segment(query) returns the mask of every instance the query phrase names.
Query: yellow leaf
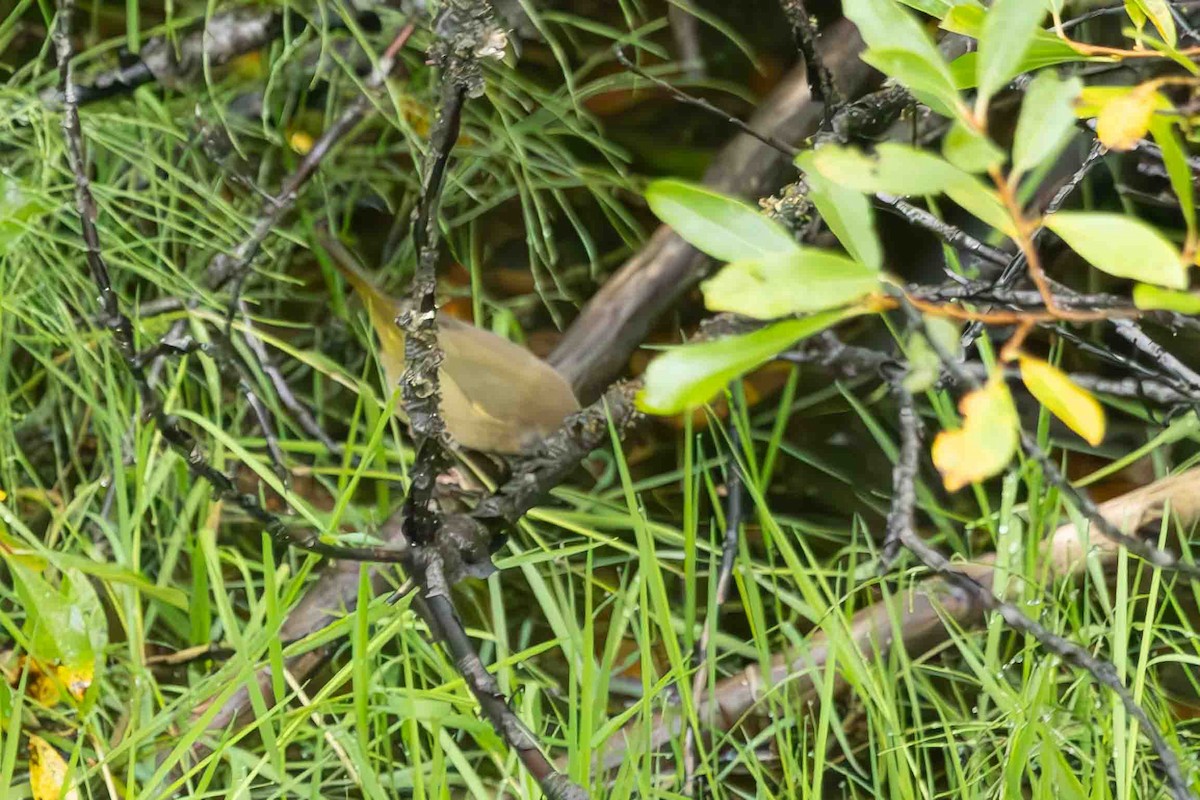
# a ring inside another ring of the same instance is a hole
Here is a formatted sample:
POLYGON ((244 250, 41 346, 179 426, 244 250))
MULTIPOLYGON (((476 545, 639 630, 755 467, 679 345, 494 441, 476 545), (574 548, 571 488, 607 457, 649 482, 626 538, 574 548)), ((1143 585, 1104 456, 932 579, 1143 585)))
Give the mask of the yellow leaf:
POLYGON ((1125 95, 1130 91, 1130 87, 1116 86, 1085 86, 1075 104, 1075 113, 1078 118, 1090 118, 1098 116, 1102 109, 1114 100, 1125 95))
POLYGON ((66 762, 55 748, 39 736, 29 734, 29 755, 30 781, 33 800, 78 800, 78 792, 72 787, 64 788, 68 767, 66 762))
POLYGON ((61 698, 59 687, 53 676, 46 672, 38 662, 32 660, 28 661, 29 673, 26 685, 26 694, 37 703, 44 707, 49 708, 57 705, 61 698))
POLYGON ((314 137, 302 130, 298 130, 291 133, 288 138, 289 145, 294 152, 303 155, 307 155, 311 150, 315 143, 314 137))
POLYGON ((1101 109, 1097 117, 1096 132, 1101 143, 1113 150, 1130 150, 1146 135, 1155 111, 1160 108, 1160 97, 1155 83, 1147 83, 1135 88, 1131 91, 1106 103, 1101 109))
POLYGON ((1065 424, 1093 446, 1099 445, 1105 436, 1106 423, 1104 411, 1099 402, 1088 392, 1076 385, 1062 371, 1045 361, 1023 355, 1019 360, 1022 379, 1032 395, 1065 424))
POLYGON ((3 500, 7 499, 7 495, 1 488, 0 491, 0 501, 5 501, 3 500))
POLYGON ((77 701, 82 701, 94 678, 95 662, 91 661, 75 665, 58 665, 55 670, 58 681, 63 688, 77 701))
POLYGON ((1018 419, 1009 390, 1001 377, 994 376, 980 389, 970 392, 962 398, 959 407, 964 422, 960 429, 940 432, 935 439, 932 448, 933 463, 942 475, 945 488, 952 492, 972 483, 977 482, 1000 473, 1011 460, 1018 444, 1018 419))

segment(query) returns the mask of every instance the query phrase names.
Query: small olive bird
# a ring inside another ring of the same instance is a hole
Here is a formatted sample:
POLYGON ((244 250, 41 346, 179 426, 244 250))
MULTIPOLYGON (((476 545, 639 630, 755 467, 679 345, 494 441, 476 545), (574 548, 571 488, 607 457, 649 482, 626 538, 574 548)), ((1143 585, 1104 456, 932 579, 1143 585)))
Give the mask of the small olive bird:
MULTIPOLYGON (((577 400, 565 377, 524 348, 496 334, 465 323, 440 312, 437 316, 438 339, 445 356, 439 371, 442 415, 450 435, 462 446, 482 452, 510 455, 523 453, 560 427, 566 417, 580 408, 577 400)), ((365 305, 379 342, 378 358, 391 390, 398 386, 405 368, 405 335, 395 319, 407 307, 405 302, 385 295, 363 271, 347 248, 324 234, 318 238, 339 272, 347 279, 365 305)), ((396 416, 405 419, 401 405, 396 406, 396 416)))

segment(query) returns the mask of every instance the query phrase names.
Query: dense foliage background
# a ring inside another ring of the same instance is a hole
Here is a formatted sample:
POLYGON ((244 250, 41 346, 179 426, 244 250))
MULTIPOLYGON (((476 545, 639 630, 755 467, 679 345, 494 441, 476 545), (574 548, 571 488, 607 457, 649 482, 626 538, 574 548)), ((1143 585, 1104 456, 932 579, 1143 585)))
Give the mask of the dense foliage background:
POLYGON ((1195 791, 1200 617, 1188 538, 1197 517, 1198 296, 1188 291, 1197 254, 1195 132, 1200 3, 1142 0, 1114 5, 1047 0, 889 0, 712 2, 459 0, 436 3, 17 3, 0 21, 0 675, 0 797, 311 797, 1184 797, 1195 791), (392 296, 431 300, 446 314, 521 344, 556 368, 587 410, 526 458, 443 451, 420 401, 433 367, 418 333, 401 388, 385 382, 378 334, 338 268, 339 245, 392 296), (432 515, 404 499, 436 497, 432 515))

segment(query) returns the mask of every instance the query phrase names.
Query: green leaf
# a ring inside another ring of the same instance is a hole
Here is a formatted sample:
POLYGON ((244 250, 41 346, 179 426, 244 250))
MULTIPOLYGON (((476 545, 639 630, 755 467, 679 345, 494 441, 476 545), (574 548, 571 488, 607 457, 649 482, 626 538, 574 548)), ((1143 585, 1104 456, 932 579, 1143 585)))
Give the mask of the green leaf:
POLYGON ((995 191, 985 186, 972 176, 963 174, 963 178, 947 186, 945 190, 946 195, 965 210, 992 227, 1010 237, 1015 236, 1015 229, 1010 215, 995 191))
POLYGON ((949 77, 945 62, 932 39, 914 16, 903 9, 893 0, 843 0, 843 12, 856 26, 869 49, 909 51, 929 64, 930 69, 943 71, 949 77))
POLYGON ((938 19, 944 17, 954 7, 961 4, 978 5, 978 0, 899 0, 904 4, 916 10, 938 19))
POLYGON ((820 311, 845 305, 863 297, 879 288, 880 272, 841 255, 816 249, 804 248, 799 251, 731 262, 701 286, 707 308, 713 311, 735 313, 758 319, 773 319, 792 314, 820 311))
POLYGON ((1177 44, 1177 33, 1174 19, 1171 13, 1167 0, 1134 0, 1137 6, 1156 28, 1164 41, 1171 49, 1175 48, 1177 44))
POLYGON ((705 404, 732 380, 766 362, 794 343, 846 319, 867 312, 865 308, 858 307, 818 313, 803 319, 778 322, 748 334, 671 348, 651 362, 644 375, 644 387, 637 396, 637 405, 641 410, 651 414, 672 415, 705 404))
POLYGON ((1136 308, 1143 310, 1163 310, 1192 315, 1200 314, 1200 295, 1188 292, 1165 289, 1149 284, 1138 283, 1133 288, 1133 301, 1136 308))
POLYGON ((1025 55, 1030 48, 1034 36, 1046 12, 1044 0, 996 0, 985 16, 979 38, 977 73, 978 90, 984 101, 1003 88, 1014 75, 1019 73, 1025 55))
MULTIPOLYGON (((1040 29, 1035 31, 1028 48, 1017 66, 1004 78, 1005 83, 1017 75, 1060 64, 1108 60, 1105 56, 1091 57, 1082 55, 1052 32, 1040 29)), ((975 38, 980 37, 987 12, 982 7, 970 5, 960 5, 951 10, 942 21, 941 27, 946 30, 975 38)), ((979 69, 979 52, 967 52, 951 63, 951 72, 958 90, 976 88, 979 69)))
POLYGON ((912 91, 914 95, 937 113, 950 117, 956 116, 963 107, 953 77, 943 62, 931 63, 922 56, 909 50, 893 48, 872 48, 861 55, 862 60, 912 91))
POLYGON ((825 146, 816 151, 813 164, 822 175, 832 181, 868 194, 883 193, 898 195, 928 195, 941 194, 947 186, 961 179, 965 174, 937 156, 905 145, 886 143, 877 148, 875 157, 867 156, 857 149, 837 146, 825 146))
POLYGON ((29 187, 11 176, 4 175, 0 177, 0 247, 5 247, 14 241, 29 228, 29 223, 51 210, 53 206, 46 198, 41 196, 29 187))
POLYGON ((964 171, 972 173, 982 173, 999 166, 1005 161, 1005 153, 986 137, 956 121, 951 127, 943 142, 943 156, 953 165, 964 171))
POLYGON ((912 332, 904 352, 908 362, 908 371, 901 383, 912 393, 925 391, 933 387, 941 372, 942 362, 937 350, 930 343, 931 338, 950 358, 958 358, 961 352, 961 329, 958 323, 944 317, 923 314, 925 332, 929 338, 918 331, 912 332))
MULTIPOLYGON (((1149 130, 1162 152, 1163 164, 1167 171, 1172 188, 1179 201, 1180 209, 1190 233, 1195 237, 1197 230, 1197 224, 1192 176, 1192 171, 1187 159, 1187 154, 1172 118, 1156 113, 1150 120, 1149 130)), ((1170 103, 1160 96, 1162 103, 1166 106, 1166 110, 1171 108, 1170 103)))
POLYGON ((1083 89, 1079 78, 1060 79, 1051 71, 1043 71, 1032 80, 1025 94, 1015 134, 1013 149, 1014 173, 1022 174, 1055 157, 1073 133, 1076 117, 1073 105, 1083 89))
POLYGON ((822 218, 850 255, 865 266, 878 270, 882 268, 883 258, 882 250, 874 224, 874 212, 870 202, 862 193, 827 179, 814 167, 814 151, 807 151, 797 156, 796 165, 804 171, 809 198, 815 205, 822 218))
POLYGON ((186 593, 175 587, 155 584, 139 573, 111 562, 97 561, 76 554, 57 551, 49 551, 45 555, 50 562, 59 569, 76 571, 105 583, 117 583, 124 584, 136 589, 141 594, 185 611, 189 608, 189 601, 186 593))
POLYGON ((743 201, 729 197, 702 186, 672 179, 654 181, 647 188, 645 196, 653 212, 691 245, 719 261, 729 261, 797 250, 798 246, 789 232, 783 227, 743 201))
POLYGON ((1044 224, 1061 238, 1077 253, 1095 267, 1109 274, 1176 289, 1186 288, 1188 281, 1187 269, 1174 245, 1160 232, 1140 220, 1122 214, 1103 212, 1059 212, 1046 218, 1044 224))
POLYGON ((30 654, 40 660, 75 667, 94 664, 107 641, 107 624, 103 609, 86 576, 74 569, 63 572, 60 587, 56 588, 37 572, 25 566, 18 559, 6 559, 17 595, 26 613, 25 631, 30 638, 30 654))
POLYGON ((933 154, 904 145, 885 143, 877 147, 876 158, 871 158, 854 149, 834 146, 825 146, 816 151, 813 163, 821 174, 830 180, 865 193, 882 193, 894 195, 931 195, 943 193, 966 210, 998 230, 1011 236, 1013 229, 1011 220, 997 194, 973 176, 933 154))
POLYGON ((907 391, 914 394, 932 389, 941 374, 941 360, 924 336, 915 330, 906 342, 905 352, 908 364, 907 370, 902 380, 902 384, 907 391))
POLYGON ((1059 734, 1050 732, 1048 727, 1041 732, 1042 745, 1039 749, 1042 768, 1039 783, 1042 787, 1038 794, 1045 797, 1053 796, 1059 800, 1086 800, 1094 796, 1091 790, 1085 787, 1076 775, 1076 768, 1068 763, 1062 752, 1059 734))

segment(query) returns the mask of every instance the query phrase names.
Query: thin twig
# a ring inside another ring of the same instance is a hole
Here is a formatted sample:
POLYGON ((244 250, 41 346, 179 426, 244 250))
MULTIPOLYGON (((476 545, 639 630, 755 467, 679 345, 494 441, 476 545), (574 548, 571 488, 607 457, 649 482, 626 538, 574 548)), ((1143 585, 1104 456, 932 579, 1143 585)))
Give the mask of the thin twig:
POLYGON ((803 0, 782 0, 781 7, 791 26, 794 38, 803 57, 808 73, 808 81, 812 98, 824 104, 826 116, 829 117, 837 107, 841 106, 843 101, 839 93, 832 73, 822 58, 816 44, 820 34, 816 18, 809 13, 803 0))
MULTIPOLYGON (((341 454, 342 450, 323 430, 309 410, 296 397, 262 341, 257 335, 241 292, 253 261, 267 237, 297 202, 302 188, 312 177, 327 156, 363 118, 372 106, 371 94, 380 87, 393 70, 397 56, 416 29, 411 21, 400 30, 376 65, 366 82, 366 92, 358 96, 334 123, 325 130, 294 171, 285 179, 277 196, 266 197, 249 235, 238 244, 230 254, 219 253, 208 264, 208 282, 215 291, 232 283, 231 296, 227 305, 224 338, 232 342, 234 316, 239 313, 243 321, 243 335, 253 356, 280 400, 304 431, 318 440, 333 455, 341 454)), ((272 416, 261 402, 251 401, 265 432, 276 428, 272 416)))
MULTIPOLYGON (((173 85, 191 78, 206 65, 219 66, 241 55, 262 48, 284 32, 283 15, 273 9, 265 11, 255 7, 242 7, 214 14, 187 33, 151 38, 142 45, 136 61, 96 77, 91 85, 75 85, 73 102, 77 106, 133 92, 137 87, 156 80, 166 85, 173 85)), ((65 103, 65 95, 61 86, 43 92, 41 99, 53 108, 65 103)))
POLYGON ((791 158, 797 157, 801 150, 771 135, 760 133, 743 121, 721 110, 705 99, 685 92, 668 82, 647 72, 638 66, 626 55, 624 46, 618 44, 613 47, 613 51, 619 63, 632 73, 653 83, 680 102, 703 110, 718 117, 771 148, 791 158))
POLYGON ((470 538, 468 529, 452 530, 444 526, 434 500, 435 479, 448 462, 445 446, 448 435, 440 412, 439 368, 444 355, 437 338, 436 301, 436 267, 439 251, 439 205, 451 153, 458 137, 463 106, 468 96, 482 93, 482 76, 478 58, 497 33, 489 5, 468 0, 451 0, 442 10, 434 26, 441 36, 432 53, 442 73, 442 95, 438 116, 431 131, 420 200, 413 216, 412 239, 417 258, 410 294, 413 310, 405 312, 395 321, 405 329, 405 371, 401 380, 402 399, 416 442, 417 453, 404 506, 404 534, 411 547, 405 567, 420 588, 415 605, 446 649, 489 722, 516 754, 550 800, 583 800, 588 793, 558 772, 542 752, 535 737, 512 710, 495 679, 483 665, 451 601, 445 570, 463 549, 473 553, 488 542, 470 538))
POLYGON ((119 352, 131 374, 138 392, 143 416, 152 419, 169 445, 184 458, 190 472, 211 484, 219 498, 233 503, 262 525, 276 541, 330 557, 360 560, 400 561, 408 554, 385 547, 340 547, 320 541, 320 532, 313 530, 301 535, 290 528, 277 516, 266 510, 253 495, 240 493, 230 478, 207 461, 197 441, 181 427, 177 418, 165 412, 160 398, 148 382, 143 362, 136 349, 132 323, 122 310, 102 254, 97 226, 98 209, 91 191, 84 156, 84 145, 72 72, 73 50, 69 35, 69 27, 74 8, 74 0, 59 0, 58 22, 53 35, 58 60, 63 101, 63 129, 69 165, 75 181, 75 199, 90 272, 98 291, 105 325, 111 332, 119 352))
POLYGON ((438 255, 438 227, 437 212, 450 155, 459 133, 462 109, 467 95, 467 85, 451 78, 445 80, 441 108, 433 129, 420 201, 414 215, 412 237, 417 259, 411 290, 414 311, 405 313, 396 323, 405 328, 405 372, 401 381, 403 403, 416 443, 417 456, 410 474, 410 488, 406 500, 407 538, 417 549, 431 544, 437 527, 437 514, 432 505, 436 477, 448 463, 445 448, 448 435, 440 410, 439 368, 444 355, 437 340, 436 297, 436 266, 438 255))
MULTIPOLYGON (((1042 216, 1049 216, 1060 210, 1075 192, 1084 179, 1100 162, 1106 150, 1098 140, 1094 140, 1084 160, 1072 175, 1070 179, 1057 190, 1043 211, 1042 216)), ((1022 250, 1006 264, 1001 274, 995 281, 994 288, 999 289, 1009 288, 1026 272, 1027 254, 1022 250)), ((1040 243, 1046 229, 1041 225, 1033 234, 1033 241, 1035 246, 1040 243)))
MULTIPOLYGON (((1022 429, 1018 427, 1021 446, 1028 457, 1034 459, 1041 467, 1048 482, 1057 488, 1065 499, 1076 507, 1096 528, 1105 537, 1120 544, 1147 562, 1166 571, 1178 572, 1195 581, 1200 580, 1200 566, 1181 561, 1176 555, 1139 538, 1126 534, 1105 518, 1084 490, 1077 489, 1065 477, 1041 447, 1022 429)), ((926 336, 927 340, 943 365, 959 383, 973 391, 980 389, 980 382, 942 347, 935 337, 926 336)), ((915 308, 901 297, 901 305, 911 325, 923 329, 924 321, 915 308)))
POLYGON ((899 404, 898 416, 902 434, 899 454, 893 469, 893 497, 886 524, 885 538, 882 546, 879 571, 884 574, 890 571, 901 547, 904 532, 914 530, 916 496, 915 487, 917 477, 922 424, 915 407, 912 394, 900 381, 896 381, 893 388, 899 404))
POLYGON ((1011 256, 1003 251, 985 243, 955 226, 940 219, 931 213, 912 204, 901 198, 883 193, 875 195, 877 201, 883 208, 893 211, 911 224, 926 230, 948 244, 992 263, 1006 264, 1011 260, 1011 256))
POLYGON ((1141 352, 1149 357, 1153 364, 1188 386, 1190 396, 1194 398, 1200 395, 1200 376, 1148 335, 1130 320, 1113 320, 1114 333, 1132 344, 1141 352))
MULTIPOLYGON (((1017 606, 997 596, 975 578, 956 568, 939 552, 918 536, 912 523, 916 471, 914 458, 901 469, 906 453, 915 454, 920 446, 921 437, 919 421, 913 409, 911 394, 899 386, 900 400, 901 458, 893 477, 907 484, 895 487, 892 511, 889 515, 888 537, 895 536, 927 568, 939 574, 948 583, 969 594, 979 606, 1000 615, 1008 626, 1035 639, 1041 647, 1088 674, 1097 682, 1115 693, 1128 714, 1139 723, 1139 727, 1158 756, 1172 794, 1178 800, 1186 800, 1193 797, 1180 760, 1154 722, 1125 685, 1112 662, 1093 655, 1086 649, 1054 633, 1023 613, 1017 606)), ((1129 537, 1118 529, 1093 505, 1083 511, 1093 524, 1110 528, 1104 534, 1119 541, 1129 537)))
POLYGON ((1194 581, 1200 580, 1200 567, 1180 560, 1175 554, 1160 548, 1141 538, 1124 533, 1120 528, 1104 518, 1095 502, 1082 490, 1076 488, 1028 432, 1022 429, 1019 433, 1022 450, 1039 465, 1048 483, 1054 487, 1091 522, 1104 537, 1116 542, 1150 564, 1166 571, 1178 572, 1194 581))
POLYGON ((522 763, 550 800, 586 800, 588 794, 558 771, 542 751, 535 736, 510 708, 495 678, 482 662, 468 636, 448 595, 440 594, 417 596, 415 604, 451 657, 455 667, 480 705, 483 714, 493 727, 517 753, 522 763))
POLYGON ((331 455, 338 456, 343 453, 343 447, 332 439, 315 419, 308 407, 296 397, 272 356, 254 330, 254 325, 244 299, 239 297, 238 306, 242 321, 244 339, 271 385, 278 399, 295 419, 303 431, 319 441, 331 455))
MULTIPOLYGON (((209 286, 218 291, 232 281, 236 286, 245 279, 251 264, 266 238, 298 201, 300 190, 316 172, 327 156, 363 118, 372 105, 371 93, 380 87, 393 70, 397 56, 416 29, 411 21, 401 29, 383 54, 366 82, 367 91, 359 95, 332 125, 327 128, 303 157, 295 170, 284 180, 277 195, 265 198, 249 234, 229 253, 218 253, 209 264, 207 270, 209 286)), ((240 292, 235 289, 232 294, 236 298, 240 292)), ((236 304, 231 302, 231 313, 236 304)))

